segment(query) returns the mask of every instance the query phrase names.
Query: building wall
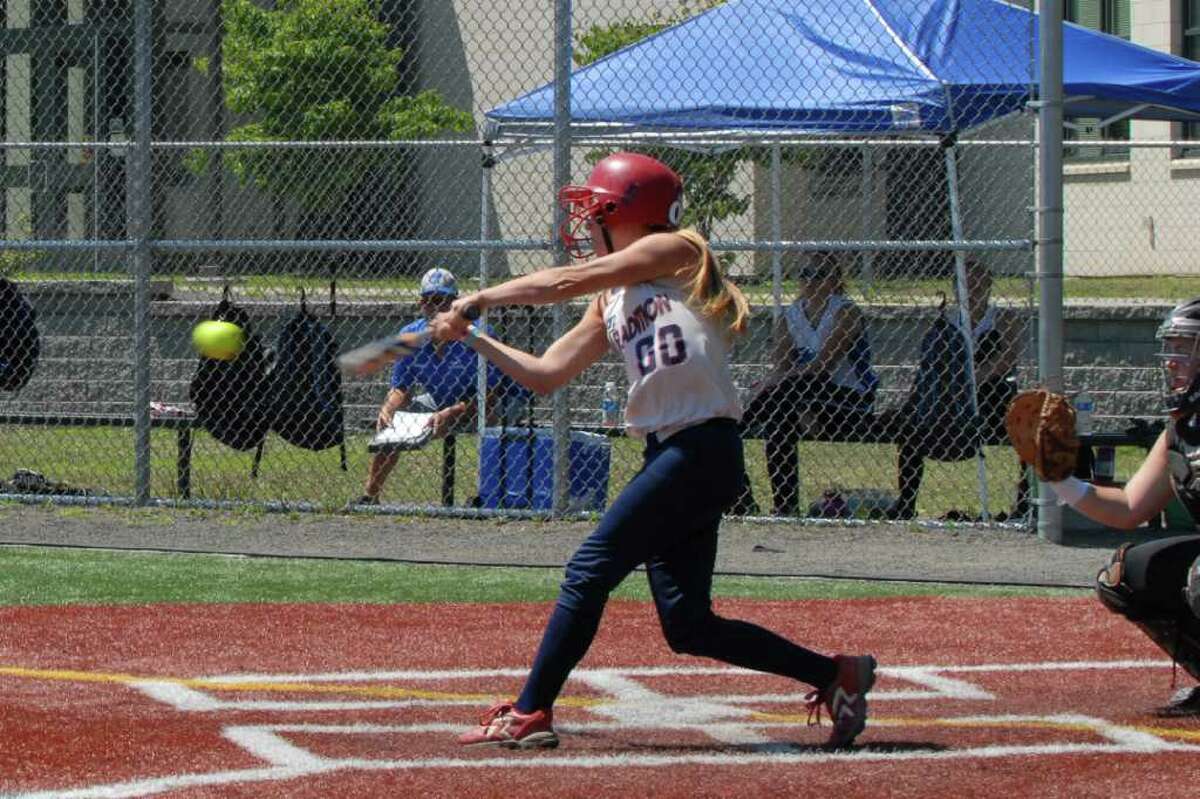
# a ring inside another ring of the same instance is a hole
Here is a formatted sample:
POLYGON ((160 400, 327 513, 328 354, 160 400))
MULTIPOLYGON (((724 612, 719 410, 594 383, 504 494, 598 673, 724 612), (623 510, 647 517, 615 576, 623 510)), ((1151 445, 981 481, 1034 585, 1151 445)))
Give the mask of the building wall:
MULTIPOLYGON (((1200 159, 1178 159, 1170 149, 1134 149, 1128 161, 1069 163, 1065 177, 1066 270, 1072 275, 1196 272, 1194 209, 1200 205, 1200 159)), ((403 36, 415 69, 414 89, 435 88, 454 106, 472 111, 481 132, 485 111, 553 78, 553 4, 542 0, 513 0, 502 8, 482 0, 413 0, 396 23, 413 33, 403 36)), ((288 233, 289 223, 269 201, 226 175, 204 179, 181 179, 160 185, 158 234, 167 237, 261 237, 288 233)), ((1030 152, 1011 148, 995 151, 967 150, 959 162, 967 237, 1021 238, 1029 235, 1032 181, 1030 152)), ((420 238, 478 238, 482 174, 479 153, 462 149, 425 154, 420 161, 407 198, 423 208, 420 238)), ((493 234, 507 238, 542 239, 550 235, 554 198, 550 152, 525 152, 516 157, 506 152, 493 171, 493 234)), ((857 191, 813 197, 804 174, 785 175, 785 238, 851 238, 884 235, 878 218, 886 201, 886 186, 877 181, 865 205, 857 191)), ((194 68, 176 73, 167 138, 219 138, 235 121, 212 111, 213 83, 194 68)), ((1132 0, 1132 40, 1160 50, 1178 51, 1182 0, 1132 0)), ((577 0, 573 5, 576 35, 594 25, 675 12, 679 0, 577 0)), ((6 57, 5 127, 9 140, 32 137, 29 56, 11 53, 6 57)), ((751 211, 720 226, 719 234, 733 238, 770 238, 769 182, 763 170, 746 166, 736 185, 755 199, 751 211)), ((97 123, 104 138, 109 120, 95 120, 82 71, 67 74, 67 136, 89 136, 97 123)), ((36 206, 28 187, 8 186, 4 212, 8 235, 34 235, 30 221, 36 206)), ((217 0, 170 0, 162 9, 166 23, 203 23, 212 18, 217 0)), ((75 193, 69 197, 64 233, 75 238, 92 235, 93 199, 75 193)), ((164 49, 185 56, 207 53, 211 38, 202 31, 169 33, 164 49)), ((1179 133, 1176 124, 1134 121, 1131 134, 1135 140, 1166 140, 1179 133)), ((491 257, 492 269, 521 269, 546 263, 544 252, 491 257)), ((6 7, 8 28, 25 26, 30 15, 29 0, 11 0, 6 7)), ((451 254, 445 258, 460 270, 478 268, 478 254, 451 254)), ((29 167, 29 152, 7 151, 8 167, 29 167)), ((69 23, 83 20, 83 0, 70 0, 66 6, 69 23)), ((585 152, 576 152, 572 176, 581 180, 589 168, 585 152)), ((1009 132, 988 135, 1029 136, 1028 122, 1016 122, 1009 132)), ((1016 256, 1004 256, 1005 270, 1023 269, 1016 256)), ((86 167, 86 153, 68 153, 65 158, 86 167)))
MULTIPOLYGON (((481 135, 486 111, 554 79, 554 3, 544 0, 512 0, 501 7, 485 0, 420 0, 422 27, 420 38, 421 85, 439 90, 453 106, 472 109, 481 135)), ((500 162, 494 167, 490 200, 494 211, 493 234, 508 239, 546 239, 551 234, 556 188, 553 184, 552 152, 527 150, 499 152, 500 162)), ((479 157, 470 155, 449 166, 427 165, 424 175, 436 177, 440 194, 425 193, 423 200, 458 221, 455 226, 469 236, 479 236, 479 157)), ((629 19, 650 20, 656 13, 669 14, 679 8, 679 0, 576 0, 572 4, 575 35, 593 26, 629 19)), ((494 274, 548 265, 550 257, 541 251, 492 256, 490 269, 494 274)), ((584 149, 573 154, 572 179, 583 180, 590 168, 584 149)), ((460 258, 465 269, 477 268, 478 256, 470 256, 476 263, 460 258)))
MULTIPOLYGON (((1194 210, 1200 205, 1200 159, 1179 159, 1170 148, 1134 148, 1127 161, 1066 164, 1064 180, 1065 271, 1075 276, 1200 273, 1194 210)), ((1179 53, 1182 0, 1131 0, 1132 41, 1159 50, 1179 53)), ((1133 121, 1131 127, 1132 140, 1168 141, 1178 136, 1180 126, 1163 122, 1133 121)))

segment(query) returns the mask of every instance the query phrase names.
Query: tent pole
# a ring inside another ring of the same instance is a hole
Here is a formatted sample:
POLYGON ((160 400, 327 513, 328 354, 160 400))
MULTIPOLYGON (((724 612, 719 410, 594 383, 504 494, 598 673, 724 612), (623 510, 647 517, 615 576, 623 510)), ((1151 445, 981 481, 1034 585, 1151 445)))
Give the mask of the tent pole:
MULTIPOLYGON (((862 173, 860 181, 860 239, 865 240, 872 238, 873 230, 871 226, 872 203, 874 194, 874 154, 872 146, 864 142, 860 147, 862 161, 861 165, 862 173)), ((862 253, 862 267, 861 276, 865 286, 867 296, 873 296, 875 275, 874 271, 875 251, 867 250, 862 253)))
MULTIPOLYGON (((782 169, 781 144, 775 143, 771 145, 770 174, 770 234, 772 241, 777 243, 782 240, 782 169)), ((774 340, 782 315, 783 289, 782 260, 783 252, 776 246, 771 252, 772 274, 772 323, 768 341, 768 354, 774 350, 774 340)))
MULTIPOLYGON (((1041 0, 1038 18, 1041 73, 1038 77, 1039 94, 1037 134, 1038 147, 1037 274, 1039 288, 1038 347, 1039 380, 1049 391, 1063 391, 1063 194, 1062 171, 1063 102, 1063 51, 1062 0, 1041 0)), ((1052 491, 1045 483, 1039 481, 1037 501, 1037 529, 1039 537, 1057 543, 1063 542, 1062 512, 1052 491)))
MULTIPOLYGON (((976 422, 974 428, 976 435, 976 461, 982 522, 990 521, 986 463, 983 448, 983 440, 978 403, 976 374, 974 361, 975 351, 966 278, 965 252, 955 249, 956 299, 958 304, 959 328, 965 343, 966 361, 972 417, 976 422)), ((943 147, 948 185, 952 234, 954 242, 964 241, 958 190, 958 178, 956 157, 957 148, 952 137, 943 147)))
MULTIPOLYGON (((771 198, 771 237, 774 242, 782 241, 782 214, 781 203, 782 187, 781 164, 781 146, 777 143, 771 147, 771 171, 770 176, 771 198)), ((782 304, 782 251, 776 248, 772 252, 772 294, 773 298, 772 319, 773 323, 777 323, 780 317, 782 304)))

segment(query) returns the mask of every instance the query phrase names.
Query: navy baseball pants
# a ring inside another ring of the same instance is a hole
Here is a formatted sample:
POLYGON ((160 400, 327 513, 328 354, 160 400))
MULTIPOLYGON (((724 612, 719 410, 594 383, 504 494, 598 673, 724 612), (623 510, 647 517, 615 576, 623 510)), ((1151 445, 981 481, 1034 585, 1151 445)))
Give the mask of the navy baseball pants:
POLYGON ((637 566, 644 564, 666 641, 674 652, 713 658, 733 665, 788 676, 822 689, 836 677, 836 665, 831 658, 812 652, 754 624, 718 617, 711 609, 711 587, 721 515, 742 489, 743 451, 737 423, 730 419, 713 419, 681 431, 661 442, 652 434, 647 438, 643 466, 604 515, 598 527, 581 545, 567 565, 561 589, 532 668, 516 706, 521 713, 551 707, 568 676, 592 643, 610 592, 637 566))

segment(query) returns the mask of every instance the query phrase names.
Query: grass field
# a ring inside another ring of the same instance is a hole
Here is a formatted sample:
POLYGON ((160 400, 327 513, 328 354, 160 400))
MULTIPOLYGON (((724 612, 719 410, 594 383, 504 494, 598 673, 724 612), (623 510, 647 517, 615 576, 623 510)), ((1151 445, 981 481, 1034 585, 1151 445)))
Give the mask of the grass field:
MULTIPOLYGON (((294 447, 274 436, 269 437, 258 478, 250 478, 254 454, 233 451, 199 430, 195 435, 192 469, 193 498, 210 500, 308 502, 336 511, 360 493, 368 462, 366 436, 352 436, 347 442, 348 470, 341 472, 336 448, 316 453, 294 447)), ((134 489, 133 432, 122 428, 91 428, 0 427, 0 479, 7 479, 18 469, 33 469, 54 480, 116 496, 131 496, 134 489)), ((895 490, 896 448, 891 444, 803 443, 799 447, 803 501, 811 502, 827 489, 864 489, 895 490)), ((978 514, 980 504, 975 460, 948 463, 928 462, 918 505, 919 517, 935 518, 952 509, 978 514)), ((436 443, 420 451, 404 453, 382 496, 390 504, 441 505, 441 445, 436 443)), ((993 513, 1012 508, 1018 476, 1016 459, 1008 446, 986 447, 989 507, 993 513)), ((173 431, 152 431, 152 496, 175 498, 176 445, 173 431)), ((640 442, 625 438, 613 439, 608 495, 611 501, 640 466, 640 442)), ((459 437, 456 480, 456 504, 463 505, 477 492, 479 465, 476 437, 459 437)), ((765 512, 770 512, 771 498, 762 441, 750 441, 745 448, 754 495, 765 512)), ((1127 479, 1145 456, 1139 448, 1120 448, 1117 463, 1117 479, 1127 479)))
MULTIPOLYGON (((333 560, 266 558, 213 555, 143 553, 30 547, 0 547, 0 606, 84 604, 315 602, 388 603, 437 602, 549 602, 556 596, 562 570, 555 568, 462 567, 333 560)), ((1076 596, 1081 590, 991 586, 957 586, 916 583, 878 583, 782 578, 717 576, 713 595, 725 598, 766 599, 841 599, 890 596, 1076 596)), ((634 573, 613 594, 617 598, 649 600, 644 576, 634 573)))
MULTIPOLYGON (((347 444, 348 470, 341 472, 336 449, 316 453, 296 448, 275 437, 269 438, 257 480, 250 477, 254 454, 231 450, 199 430, 195 435, 192 468, 193 498, 210 500, 310 502, 335 511, 360 492, 368 461, 365 436, 352 436, 347 444)), ((133 431, 120 428, 80 428, 0 427, 0 478, 8 478, 18 469, 32 469, 51 479, 117 496, 131 496, 134 484, 133 431)), ((800 446, 801 482, 805 502, 812 501, 828 488, 895 490, 896 454, 895 445, 805 443, 800 446)), ((937 516, 953 508, 976 513, 979 506, 976 466, 974 460, 955 463, 929 462, 918 506, 922 516, 937 516)), ((435 443, 421 451, 405 453, 384 490, 383 501, 394 504, 440 505, 441 444, 435 443)), ((1014 500, 1018 464, 1008 447, 988 447, 986 452, 991 510, 1007 510, 1014 500)), ((173 431, 152 431, 152 495, 163 498, 175 497, 176 445, 173 431)), ((621 437, 613 441, 608 496, 614 498, 640 466, 641 444, 621 437)), ((475 436, 461 436, 458 445, 456 483, 457 503, 461 505, 477 492, 479 461, 475 436)), ((751 441, 745 448, 755 496, 765 511, 770 511, 771 498, 762 441, 751 441)), ((1117 469, 1132 469, 1141 456, 1134 450, 1120 457, 1117 469)))

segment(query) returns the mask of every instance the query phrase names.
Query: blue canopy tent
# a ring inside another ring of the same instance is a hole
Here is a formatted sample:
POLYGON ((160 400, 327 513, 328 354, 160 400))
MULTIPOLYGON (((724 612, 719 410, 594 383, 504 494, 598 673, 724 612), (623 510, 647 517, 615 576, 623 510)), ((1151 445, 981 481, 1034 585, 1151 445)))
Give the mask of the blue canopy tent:
MULTIPOLYGON (((821 136, 936 136, 944 142, 953 242, 963 242, 954 141, 959 134, 1024 111, 1035 96, 1040 71, 1037 15, 1028 10, 996 0, 732 0, 574 71, 569 80, 571 135, 586 139, 629 140, 694 147, 706 140, 779 141, 821 136)), ((1200 120, 1200 64, 1067 23, 1063 32, 1064 117, 1101 119, 1100 127, 1126 117, 1157 120, 1200 120)), ((551 82, 487 112, 487 138, 545 142, 554 133, 555 85, 551 82)), ((964 252, 955 250, 961 330, 968 331, 964 252)), ((985 520, 989 512, 982 446, 977 459, 980 497, 985 520)), ((964 334, 971 384, 975 384, 972 337, 964 334)), ((778 194, 778 156, 773 159, 773 193, 778 194)))
MULTIPOLYGON (((798 133, 887 134, 917 132, 944 134, 966 131, 997 118, 1022 111, 1035 92, 1038 48, 1036 14, 995 0, 732 0, 572 72, 570 87, 572 127, 581 130, 725 131, 746 130, 798 133)), ((1068 116, 1109 118, 1132 114, 1144 119, 1200 119, 1200 64, 1069 23, 1064 26, 1064 88, 1068 116)), ((497 134, 544 133, 554 116, 554 85, 549 83, 489 111, 486 116, 497 134)))

